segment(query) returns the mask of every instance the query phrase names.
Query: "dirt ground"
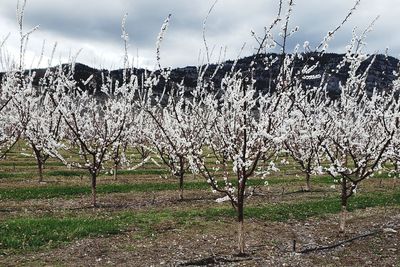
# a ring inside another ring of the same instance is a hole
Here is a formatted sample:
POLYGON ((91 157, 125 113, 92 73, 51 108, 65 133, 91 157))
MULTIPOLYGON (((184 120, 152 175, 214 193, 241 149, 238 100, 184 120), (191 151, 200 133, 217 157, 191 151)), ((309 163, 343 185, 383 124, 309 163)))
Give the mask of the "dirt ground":
MULTIPOLYGON (((237 228, 234 218, 224 217, 208 220, 199 218, 187 225, 183 226, 168 220, 157 224, 153 236, 141 235, 135 225, 116 235, 85 238, 51 248, 0 255, 0 266, 393 266, 400 267, 400 206, 383 208, 379 207, 354 211, 349 214, 348 226, 346 234, 338 234, 338 214, 325 215, 321 217, 312 217, 304 221, 291 220, 284 222, 274 222, 245 218, 246 244, 247 255, 237 256, 237 228), (302 253, 305 249, 331 245, 370 233, 370 235, 325 250, 302 253)), ((187 190, 184 194, 186 201, 178 201, 176 191, 162 191, 151 193, 130 192, 126 193, 98 194, 100 207, 96 209, 91 208, 91 195, 82 195, 64 198, 0 201, 0 221, 22 217, 38 217, 49 214, 59 216, 64 214, 89 216, 103 213, 134 212, 145 212, 151 210, 199 210, 221 206, 214 201, 219 196, 211 194, 209 190, 187 190)), ((327 184, 315 184, 311 193, 299 192, 303 184, 299 183, 274 185, 268 190, 264 188, 261 196, 251 197, 245 204, 254 205, 270 203, 293 203, 336 196, 339 190, 327 184)), ((34 180, 30 183, 23 179, 5 180, 0 181, 0 185, 5 188, 32 187, 55 185, 88 185, 88 181, 75 177, 68 180, 64 178, 54 178, 39 186, 34 180)), ((396 185, 389 180, 371 180, 360 187, 360 191, 371 192, 390 190, 396 185)), ((124 176, 117 183, 159 182, 160 180, 147 176, 124 176)), ((101 178, 99 184, 113 182, 110 178, 106 179, 101 178)), ((226 203, 221 205, 230 206, 226 203)))
MULTIPOLYGON (((105 237, 87 238, 75 241, 50 250, 0 256, 0 266, 400 266, 400 208, 370 208, 350 213, 347 234, 338 234, 338 215, 329 215, 322 217, 314 217, 304 221, 272 222, 250 219, 245 222, 247 255, 242 257, 236 256, 236 225, 234 219, 226 218, 214 221, 198 221, 184 228, 168 221, 158 225, 154 236, 139 236, 134 226, 120 234, 105 237), (303 249, 335 244, 344 240, 375 231, 375 234, 346 243, 335 248, 307 253, 301 253, 303 249), (293 250, 293 240, 296 240, 296 251, 293 250)), ((97 212, 119 209, 128 210, 145 209, 151 205, 157 205, 161 209, 174 203, 177 209, 192 207, 200 209, 213 200, 212 198, 203 198, 206 192, 193 191, 186 194, 193 200, 177 202, 171 192, 160 192, 155 200, 143 201, 141 205, 135 207, 127 205, 119 207, 118 203, 126 202, 134 203, 135 198, 144 200, 143 196, 118 194, 108 195, 103 202, 114 201, 112 206, 105 204, 97 212)), ((58 207, 52 205, 52 209, 69 208, 74 209, 90 200, 85 197, 64 202, 58 207)), ((32 207, 30 201, 18 203, 26 208, 30 205, 33 213, 40 206, 45 213, 49 207, 43 205, 46 200, 37 201, 36 206, 32 207)), ((87 208, 84 213, 90 213, 91 209, 87 208)))
MULTIPOLYGON (((143 235, 138 227, 133 224, 119 234, 85 238, 59 245, 54 248, 41 248, 36 251, 23 251, 0 254, 0 266, 179 266, 393 266, 400 267, 400 207, 380 207, 357 210, 349 214, 347 233, 339 234, 338 230, 339 214, 334 214, 312 217, 302 221, 292 220, 284 222, 275 222, 245 218, 246 244, 246 255, 237 256, 237 229, 235 219, 223 216, 209 220, 202 218, 196 218, 186 225, 182 225, 173 220, 165 220, 155 225, 151 235, 143 235), (302 253, 315 248, 329 247, 333 247, 302 253)), ((99 214, 108 214, 112 216, 121 212, 136 212, 161 211, 202 210, 223 205, 229 207, 229 203, 215 204, 215 199, 219 197, 208 190, 184 190, 185 201, 177 201, 177 191, 112 193, 98 195, 99 208, 91 208, 91 195, 83 195, 46 199, 14 200, 0 200, 0 222, 14 218, 50 216, 78 216, 95 217, 99 214)), ((263 188, 260 195, 247 199, 245 204, 253 206, 278 203, 297 203, 337 196, 339 189, 332 184, 324 182, 312 184, 313 192, 301 192, 304 182, 299 173, 299 182, 288 182, 298 175, 292 167, 274 177, 280 182, 263 188)), ((88 176, 67 176, 63 175, 45 176, 45 183, 39 184, 34 176, 36 165, 23 165, 33 160, 24 158, 17 154, 8 161, 21 164, 0 167, 4 173, 15 173, 17 177, 0 179, 0 188, 29 188, 53 186, 89 186, 88 176)), ((118 177, 118 181, 113 181, 112 176, 106 175, 99 177, 98 185, 114 183, 122 184, 176 182, 169 179, 161 179, 155 174, 126 174, 118 177)), ((366 181, 357 189, 361 192, 389 192, 400 186, 400 179, 376 179, 366 181)), ((46 171, 68 170, 57 165, 49 165, 46 171)), ((194 176, 187 179, 197 181, 194 176)))

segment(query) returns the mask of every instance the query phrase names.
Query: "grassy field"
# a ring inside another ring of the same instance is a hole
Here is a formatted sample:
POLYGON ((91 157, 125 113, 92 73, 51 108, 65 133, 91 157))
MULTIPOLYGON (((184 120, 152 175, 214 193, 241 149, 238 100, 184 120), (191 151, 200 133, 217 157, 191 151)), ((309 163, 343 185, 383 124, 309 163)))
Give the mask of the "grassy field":
MULTIPOLYGON (((184 201, 178 201, 178 185, 175 177, 169 177, 167 169, 150 162, 135 170, 123 169, 119 171, 117 180, 106 170, 99 176, 98 193, 99 208, 90 207, 90 194, 89 179, 85 170, 69 169, 56 160, 49 160, 44 171, 45 182, 38 184, 35 159, 28 155, 27 148, 20 144, 0 164, 0 265, 125 265, 144 266, 177 265, 196 259, 202 260, 219 255, 224 258, 231 257, 236 249, 236 237, 235 212, 228 202, 218 203, 214 201, 222 195, 213 193, 203 178, 190 174, 186 175, 184 201)), ((338 184, 329 176, 312 177, 312 192, 303 191, 304 179, 294 163, 279 167, 281 172, 274 173, 265 180, 256 177, 250 180, 248 186, 256 189, 246 200, 245 218, 247 233, 247 246, 250 256, 237 262, 238 266, 253 266, 273 264, 306 265, 322 265, 331 263, 333 258, 336 265, 364 265, 369 257, 372 263, 399 264, 398 249, 400 249, 398 228, 400 220, 400 181, 385 174, 378 175, 362 183, 356 194, 350 201, 349 231, 344 235, 338 234, 338 215, 340 208, 338 184), (291 250, 293 240, 297 240, 298 250, 311 244, 318 245, 330 244, 377 229, 391 229, 380 235, 318 254, 294 255, 291 250), (337 256, 345 254, 349 257, 337 256)), ((228 260, 221 265, 231 266, 228 260)), ((139 155, 132 155, 139 163, 139 155)))

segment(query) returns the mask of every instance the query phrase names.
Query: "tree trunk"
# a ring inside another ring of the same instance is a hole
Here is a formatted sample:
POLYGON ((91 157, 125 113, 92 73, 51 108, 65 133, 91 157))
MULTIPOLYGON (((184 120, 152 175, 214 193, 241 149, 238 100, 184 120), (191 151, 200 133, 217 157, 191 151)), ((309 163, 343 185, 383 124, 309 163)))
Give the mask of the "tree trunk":
POLYGON ((344 233, 345 231, 347 216, 347 202, 348 198, 347 191, 347 180, 346 178, 342 178, 342 183, 341 181, 342 186, 341 195, 341 209, 340 218, 339 231, 340 233, 344 233))
POLYGON ((183 186, 183 182, 184 176, 183 172, 181 172, 179 178, 179 199, 182 200, 183 200, 183 190, 184 190, 183 186))
POLYGON ((309 192, 311 190, 310 177, 310 173, 308 172, 306 172, 306 187, 305 191, 309 192))
POLYGON ((43 167, 44 163, 42 159, 41 153, 40 152, 36 147, 36 146, 32 144, 33 151, 34 151, 37 162, 38 172, 39 178, 38 182, 40 183, 43 182, 43 167))
POLYGON ((117 179, 118 165, 117 161, 114 165, 114 170, 113 177, 115 178, 113 178, 115 182, 117 179))
POLYGON ((238 201, 238 209, 237 207, 238 215, 238 245, 239 255, 244 255, 245 253, 245 240, 244 235, 245 237, 244 230, 244 211, 243 213, 244 207, 243 198, 240 198, 238 201))
POLYGON ((339 232, 341 233, 345 233, 346 222, 347 218, 347 206, 343 206, 342 204, 341 208, 340 219, 339 232))
POLYGON ((180 157, 180 161, 179 168, 180 166, 179 181, 179 200, 183 200, 184 178, 184 161, 183 157, 180 157))
POLYGON ((39 183, 43 182, 43 165, 44 165, 42 161, 39 158, 37 161, 38 167, 39 183))
POLYGON ((118 180, 117 179, 117 176, 118 166, 120 162, 119 154, 120 150, 120 144, 119 146, 118 144, 117 149, 114 155, 114 171, 113 175, 114 177, 114 181, 118 180))
POLYGON ((96 196, 96 189, 97 175, 96 173, 92 171, 91 182, 92 198, 92 203, 93 207, 97 207, 96 196))
POLYGON ((142 161, 146 159, 148 155, 147 154, 144 148, 142 146, 141 148, 141 155, 142 161))

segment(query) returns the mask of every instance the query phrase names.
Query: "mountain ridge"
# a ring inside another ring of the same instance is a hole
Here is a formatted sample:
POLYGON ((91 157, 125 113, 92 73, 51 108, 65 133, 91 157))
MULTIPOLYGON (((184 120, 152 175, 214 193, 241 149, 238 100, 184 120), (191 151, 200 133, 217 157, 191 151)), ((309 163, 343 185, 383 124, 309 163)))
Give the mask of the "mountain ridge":
MULTIPOLYGON (((255 81, 255 86, 257 90, 267 91, 274 90, 275 81, 280 69, 280 55, 276 54, 259 54, 259 55, 244 57, 237 60, 235 68, 247 72, 252 69, 255 81), (269 68, 265 68, 264 61, 271 61, 275 58, 278 59, 269 68)), ((336 70, 343 58, 344 54, 328 53, 321 55, 314 53, 302 54, 303 59, 296 59, 294 63, 294 69, 300 69, 306 61, 312 64, 319 62, 312 75, 321 75, 325 74, 327 78, 327 90, 337 93, 339 89, 339 84, 344 82, 348 77, 348 66, 344 66, 336 72, 329 73, 332 69, 336 70)), ((394 57, 377 54, 375 57, 367 76, 366 85, 366 90, 371 91, 377 88, 381 90, 385 90, 390 88, 393 82, 398 77, 394 74, 398 71, 400 64, 400 60, 394 57)), ((103 75, 109 75, 115 81, 122 81, 123 73, 123 69, 108 70, 102 69, 97 69, 81 63, 76 63, 74 69, 74 78, 80 87, 90 91, 100 91, 103 75), (93 79, 87 84, 83 83, 93 74, 93 79)), ((171 69, 168 81, 162 79, 155 90, 162 90, 166 84, 168 89, 175 84, 183 82, 186 87, 193 88, 197 85, 198 69, 195 65, 171 69)), ((227 73, 231 70, 235 61, 228 60, 220 64, 210 64, 206 70, 205 77, 216 84, 219 84, 227 73), (215 71, 217 66, 220 68, 211 80, 209 79, 215 71)), ((38 85, 39 79, 43 77, 47 69, 34 69, 26 71, 35 71, 34 85, 38 85)), ((372 55, 360 65, 359 72, 365 71, 372 60, 372 55)), ((140 77, 148 70, 141 68, 132 68, 132 72, 140 77)), ((320 83, 320 79, 313 79, 315 80, 305 81, 305 85, 311 87, 316 86, 320 83)), ((69 64, 62 64, 63 68, 68 69, 69 64)), ((1 80, 5 73, 0 73, 1 80)))

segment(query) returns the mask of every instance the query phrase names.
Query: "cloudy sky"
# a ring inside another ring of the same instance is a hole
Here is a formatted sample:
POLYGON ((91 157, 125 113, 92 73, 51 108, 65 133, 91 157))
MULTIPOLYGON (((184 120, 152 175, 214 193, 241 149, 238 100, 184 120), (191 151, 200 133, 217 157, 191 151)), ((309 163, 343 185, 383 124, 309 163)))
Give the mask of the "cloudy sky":
MULTIPOLYGON (((26 64, 36 66, 44 39, 46 43, 45 56, 50 56, 54 42, 58 44, 54 63, 67 62, 69 55, 82 49, 77 61, 99 68, 116 68, 122 66, 123 46, 121 38, 121 21, 124 14, 128 13, 127 27, 130 40, 129 50, 131 59, 135 58, 135 65, 151 68, 155 66, 155 44, 161 25, 168 14, 172 14, 168 31, 162 44, 162 65, 174 67, 199 64, 199 51, 204 51, 202 36, 203 21, 215 0, 28 0, 25 12, 24 25, 26 31, 40 23, 40 29, 31 36, 27 51, 26 64)), ((214 60, 218 59, 218 52, 221 47, 227 47, 226 58, 232 59, 237 57, 243 44, 247 43, 241 55, 251 54, 257 44, 251 36, 251 30, 262 34, 263 28, 271 23, 276 15, 279 0, 219 0, 207 22, 207 38, 210 48, 215 47, 214 60)), ((329 52, 342 52, 350 39, 352 30, 356 26, 362 31, 377 15, 381 16, 367 40, 367 51, 372 53, 377 51, 383 53, 389 47, 389 54, 398 57, 400 53, 400 35, 398 31, 400 24, 398 17, 400 13, 400 0, 362 0, 355 14, 330 44, 329 52)), ((300 26, 300 30, 292 38, 288 48, 292 50, 297 43, 302 45, 307 39, 313 47, 318 44, 329 30, 334 29, 346 15, 348 11, 354 4, 354 0, 297 0, 294 8, 290 27, 300 26)), ((0 38, 2 39, 11 32, 5 48, 8 54, 18 54, 18 34, 15 11, 17 0, 0 0, 0 38)), ((48 62, 46 57, 43 64, 48 62)))

